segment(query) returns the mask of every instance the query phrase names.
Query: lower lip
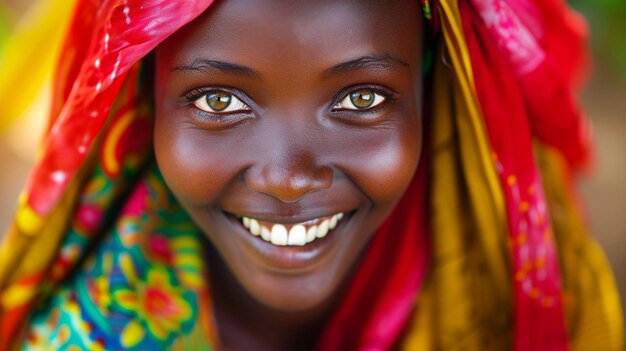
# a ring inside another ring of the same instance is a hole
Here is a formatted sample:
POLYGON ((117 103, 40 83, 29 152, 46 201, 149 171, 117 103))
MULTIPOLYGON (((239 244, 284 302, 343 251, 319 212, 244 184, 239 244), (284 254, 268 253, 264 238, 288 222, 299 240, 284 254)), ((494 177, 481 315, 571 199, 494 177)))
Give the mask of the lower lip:
POLYGON ((229 214, 225 214, 230 223, 234 226, 235 232, 240 240, 244 242, 243 248, 247 254, 259 263, 261 267, 273 272, 285 274, 298 274, 312 270, 331 256, 338 246, 338 241, 342 234, 343 230, 349 223, 352 213, 346 215, 326 237, 317 239, 303 246, 278 246, 265 241, 259 237, 252 235, 248 230, 243 227, 241 220, 229 214))

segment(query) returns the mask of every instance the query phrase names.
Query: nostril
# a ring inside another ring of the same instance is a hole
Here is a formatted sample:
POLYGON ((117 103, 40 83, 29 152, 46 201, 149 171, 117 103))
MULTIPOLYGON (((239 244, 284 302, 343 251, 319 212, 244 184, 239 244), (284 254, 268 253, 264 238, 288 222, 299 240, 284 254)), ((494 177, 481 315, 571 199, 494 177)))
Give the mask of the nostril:
POLYGON ((332 168, 328 166, 324 166, 317 169, 314 177, 315 187, 321 189, 327 189, 331 187, 334 179, 334 173, 332 168))

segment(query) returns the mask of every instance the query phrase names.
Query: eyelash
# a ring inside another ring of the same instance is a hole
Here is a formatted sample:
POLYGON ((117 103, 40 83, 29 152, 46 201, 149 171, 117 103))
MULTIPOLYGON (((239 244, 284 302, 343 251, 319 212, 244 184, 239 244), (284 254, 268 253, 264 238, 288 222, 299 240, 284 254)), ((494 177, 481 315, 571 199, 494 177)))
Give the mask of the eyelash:
MULTIPOLYGON (((354 85, 341 90, 338 94, 333 97, 330 107, 331 113, 344 114, 375 114, 379 112, 396 99, 396 94, 388 88, 383 88, 379 86, 365 85, 354 85), (371 108, 359 109, 335 109, 334 106, 341 102, 352 93, 358 90, 370 90, 374 93, 384 97, 383 102, 371 108)), ((233 95, 248 106, 251 106, 246 94, 229 88, 215 87, 202 87, 195 88, 182 95, 186 100, 185 105, 191 105, 201 98, 214 91, 223 91, 233 95)), ((222 113, 218 114, 205 111, 195 108, 204 114, 211 115, 218 115, 223 118, 230 113, 222 113)))
POLYGON ((374 85, 353 85, 342 90, 332 99, 331 110, 332 113, 342 113, 355 113, 361 115, 375 114, 379 112, 396 99, 396 93, 389 89, 374 85), (370 90, 374 93, 381 96, 385 99, 379 104, 370 108, 360 109, 334 109, 333 107, 345 99, 352 93, 359 90, 370 90))
POLYGON ((217 91, 221 91, 226 92, 235 96, 248 105, 247 99, 240 98, 240 96, 247 96, 240 92, 229 88, 217 87, 201 87, 199 88, 195 88, 183 94, 183 96, 186 100, 186 104, 191 104, 212 92, 217 91))

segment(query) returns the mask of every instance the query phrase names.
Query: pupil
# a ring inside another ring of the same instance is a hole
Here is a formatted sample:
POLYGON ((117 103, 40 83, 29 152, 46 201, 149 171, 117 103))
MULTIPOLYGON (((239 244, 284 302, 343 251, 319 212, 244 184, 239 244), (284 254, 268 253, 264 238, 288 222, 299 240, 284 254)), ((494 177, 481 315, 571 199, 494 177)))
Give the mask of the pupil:
POLYGON ((371 90, 362 89, 351 93, 350 98, 354 106, 360 109, 368 108, 373 104, 374 100, 374 94, 371 90))
POLYGON ((215 111, 219 112, 225 110, 231 104, 232 96, 231 94, 224 92, 214 92, 209 94, 208 94, 206 98, 208 106, 215 111))

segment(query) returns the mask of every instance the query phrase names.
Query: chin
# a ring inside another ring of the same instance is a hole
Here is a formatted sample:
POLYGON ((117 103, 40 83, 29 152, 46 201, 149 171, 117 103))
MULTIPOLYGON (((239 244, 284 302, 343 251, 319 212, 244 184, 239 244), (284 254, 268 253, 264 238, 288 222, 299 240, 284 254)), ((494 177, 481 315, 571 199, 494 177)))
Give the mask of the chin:
POLYGON ((314 274, 297 277, 291 276, 279 276, 271 274, 259 275, 252 282, 242 281, 245 289, 253 298, 263 305, 274 310, 288 312, 305 312, 314 310, 325 307, 333 299, 333 293, 338 290, 338 283, 333 281, 332 277, 320 277, 314 274))

